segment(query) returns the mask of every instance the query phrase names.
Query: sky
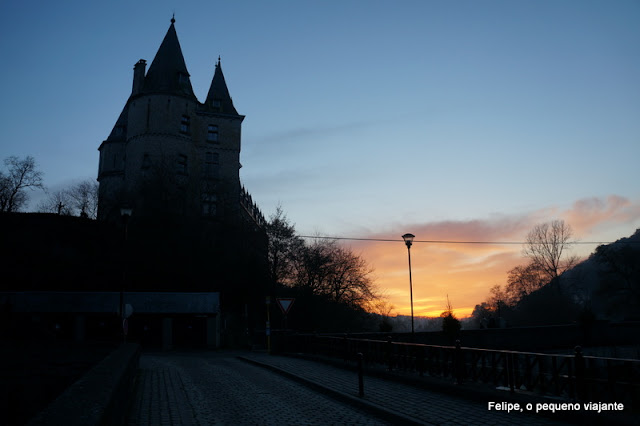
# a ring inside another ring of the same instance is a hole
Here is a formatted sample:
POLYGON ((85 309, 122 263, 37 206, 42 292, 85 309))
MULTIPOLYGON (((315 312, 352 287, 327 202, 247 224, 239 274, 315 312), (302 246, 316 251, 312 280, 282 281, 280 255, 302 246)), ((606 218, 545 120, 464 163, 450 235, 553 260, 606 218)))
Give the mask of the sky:
MULTIPOLYGON (((563 218, 582 242, 609 242, 632 234, 640 225, 640 2, 620 0, 422 1, 181 1, 91 2, 72 0, 59 2, 3 0, 0 4, 3 24, 0 28, 0 120, 0 157, 34 155, 49 189, 55 191, 80 180, 97 178, 99 144, 108 136, 131 91, 133 65, 140 59, 152 60, 175 14, 176 29, 197 98, 205 100, 218 55, 237 111, 244 116, 240 179, 268 218, 280 204, 300 235, 398 240, 387 242, 341 240, 374 267, 377 286, 399 314, 410 314, 407 250, 399 236, 410 231, 418 240, 522 242, 534 224, 563 218)), ((416 242, 411 250, 415 315, 437 315, 445 308, 447 294, 457 314, 467 316, 495 284, 505 284, 508 269, 525 262, 519 244, 449 244, 416 242)), ((575 245, 574 253, 586 257, 598 244, 575 245)), ((31 210, 45 194, 32 193, 31 210)))

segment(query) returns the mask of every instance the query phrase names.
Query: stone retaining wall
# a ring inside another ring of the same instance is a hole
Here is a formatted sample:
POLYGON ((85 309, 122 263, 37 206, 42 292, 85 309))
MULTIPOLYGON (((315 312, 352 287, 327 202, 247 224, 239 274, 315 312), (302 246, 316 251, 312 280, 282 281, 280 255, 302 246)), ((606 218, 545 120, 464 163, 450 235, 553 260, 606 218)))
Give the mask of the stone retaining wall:
POLYGON ((140 345, 131 343, 122 345, 72 385, 43 411, 29 422, 29 426, 42 425, 65 425, 69 426, 116 425, 124 424, 131 397, 139 364, 140 350, 140 345))

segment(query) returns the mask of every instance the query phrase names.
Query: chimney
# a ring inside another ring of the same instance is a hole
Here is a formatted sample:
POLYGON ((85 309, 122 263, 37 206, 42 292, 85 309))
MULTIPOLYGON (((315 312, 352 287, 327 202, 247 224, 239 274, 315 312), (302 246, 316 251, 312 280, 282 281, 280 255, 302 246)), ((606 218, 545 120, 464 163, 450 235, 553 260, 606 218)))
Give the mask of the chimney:
POLYGON ((146 64, 146 60, 141 59, 134 65, 134 73, 133 82, 132 95, 136 95, 142 91, 145 75, 146 64))

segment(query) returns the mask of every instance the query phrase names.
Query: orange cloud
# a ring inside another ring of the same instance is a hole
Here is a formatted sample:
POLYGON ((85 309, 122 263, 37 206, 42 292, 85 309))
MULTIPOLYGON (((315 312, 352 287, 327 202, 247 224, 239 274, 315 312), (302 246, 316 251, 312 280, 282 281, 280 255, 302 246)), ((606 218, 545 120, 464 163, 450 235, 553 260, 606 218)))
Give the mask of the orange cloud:
MULTIPOLYGON (((395 308, 394 313, 404 315, 410 315, 410 298, 407 248, 399 236, 407 232, 415 233, 416 238, 411 250, 414 316, 437 316, 445 310, 448 296, 456 314, 460 317, 469 316, 476 305, 487 300, 491 286, 505 284, 508 271, 515 266, 527 262, 522 256, 522 244, 499 244, 443 243, 443 241, 472 242, 524 242, 527 234, 535 224, 560 218, 572 226, 576 237, 621 224, 626 224, 628 234, 620 234, 616 238, 630 235, 635 229, 632 225, 640 223, 640 204, 618 196, 612 196, 605 198, 589 198, 576 201, 570 209, 548 208, 522 215, 509 216, 505 215, 466 221, 444 221, 429 223, 397 225, 390 232, 371 234, 364 238, 399 240, 397 242, 357 241, 350 244, 352 249, 366 259, 375 270, 376 284, 395 308)), ((580 246, 586 252, 578 254, 587 255, 596 247, 580 246)))

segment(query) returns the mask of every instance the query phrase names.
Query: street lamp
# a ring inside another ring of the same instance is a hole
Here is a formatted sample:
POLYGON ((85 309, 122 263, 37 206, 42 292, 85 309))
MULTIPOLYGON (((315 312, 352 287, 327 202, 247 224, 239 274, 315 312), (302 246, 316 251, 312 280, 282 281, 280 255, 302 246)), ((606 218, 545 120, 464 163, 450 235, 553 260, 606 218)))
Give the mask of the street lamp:
POLYGON ((119 306, 120 312, 120 320, 122 321, 123 335, 123 340, 126 341, 127 329, 126 317, 124 301, 124 291, 126 279, 126 268, 128 231, 128 223, 130 218, 132 214, 132 210, 130 207, 123 206, 120 210, 122 220, 124 227, 123 257, 122 274, 122 281, 121 286, 119 306))
POLYGON ((402 237, 407 247, 408 251, 409 270, 410 288, 411 312, 411 330, 412 336, 414 333, 414 318, 413 303, 412 286, 411 263, 410 249, 414 238, 416 236, 410 233, 405 233, 402 237))

